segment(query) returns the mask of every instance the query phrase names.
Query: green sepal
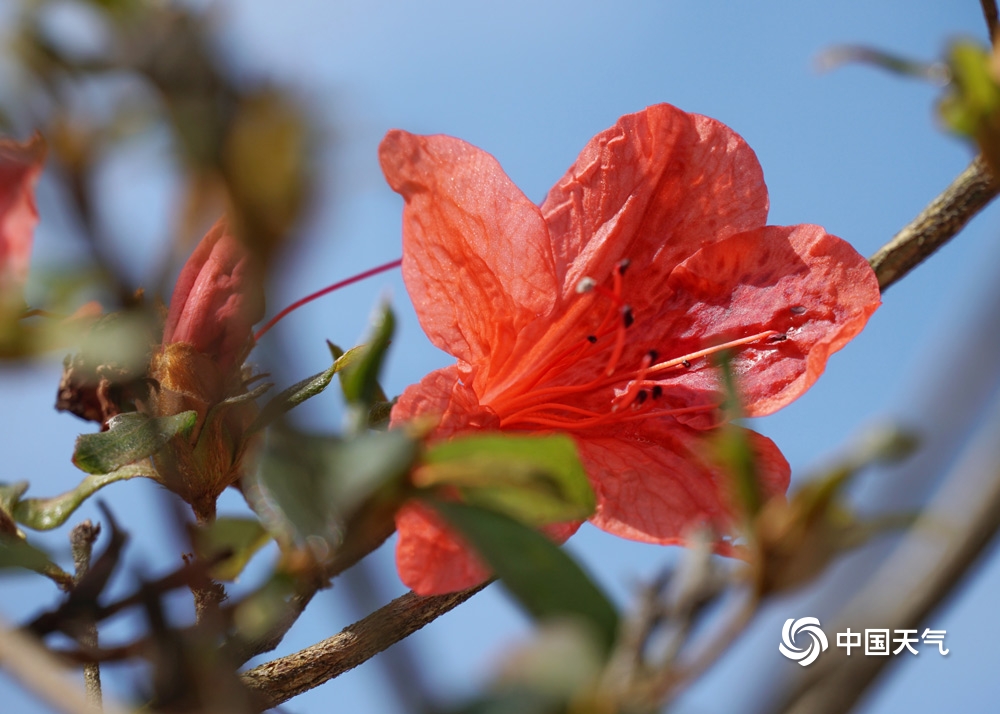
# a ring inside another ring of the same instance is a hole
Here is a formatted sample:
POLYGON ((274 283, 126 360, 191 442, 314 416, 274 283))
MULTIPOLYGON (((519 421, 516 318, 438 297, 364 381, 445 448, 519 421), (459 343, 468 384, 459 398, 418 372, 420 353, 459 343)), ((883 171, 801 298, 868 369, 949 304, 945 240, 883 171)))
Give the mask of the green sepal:
POLYGON ((107 474, 127 465, 153 455, 177 435, 186 433, 194 427, 198 413, 192 410, 170 416, 152 417, 136 412, 131 412, 114 416, 108 423, 109 429, 103 432, 81 435, 77 440, 72 462, 84 472, 92 474, 107 474))
POLYGON ((616 637, 619 619, 616 609, 602 591, 572 558, 543 534, 503 514, 474 506, 428 498, 427 502, 472 546, 522 606, 535 618, 541 620, 565 618, 581 620, 592 629, 605 652, 610 651, 616 637))

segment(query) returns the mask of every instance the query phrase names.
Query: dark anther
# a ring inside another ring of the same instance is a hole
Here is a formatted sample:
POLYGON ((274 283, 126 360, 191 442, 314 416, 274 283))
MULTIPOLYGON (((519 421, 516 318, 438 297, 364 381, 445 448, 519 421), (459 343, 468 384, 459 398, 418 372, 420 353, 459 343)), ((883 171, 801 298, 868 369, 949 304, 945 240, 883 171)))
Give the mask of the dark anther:
POLYGON ((651 363, 656 363, 656 362, 658 358, 658 352, 655 350, 650 350, 648 353, 651 363))
POLYGON ((646 401, 648 395, 646 390, 642 389, 637 393, 636 398, 636 402, 641 405, 646 401))
POLYGON ((653 400, 658 399, 662 396, 663 391, 661 385, 654 385, 652 389, 652 396, 653 400))
POLYGON ((634 322, 634 316, 632 310, 630 306, 624 306, 622 310, 623 319, 625 328, 630 327, 634 322))
POLYGON ((686 368, 689 368, 691 365, 690 361, 685 359, 685 360, 682 361, 682 365, 686 368))
POLYGON ((806 308, 803 306, 794 306, 790 308, 791 313, 795 315, 800 315, 806 313, 806 308))
POLYGON ((630 259, 622 259, 617 265, 618 275, 624 275, 630 264, 630 259))
POLYGON ((597 343, 598 339, 596 335, 588 335, 586 339, 592 344, 597 343))
POLYGON ((784 341, 788 339, 786 334, 779 334, 771 336, 770 340, 773 342, 780 342, 784 341))

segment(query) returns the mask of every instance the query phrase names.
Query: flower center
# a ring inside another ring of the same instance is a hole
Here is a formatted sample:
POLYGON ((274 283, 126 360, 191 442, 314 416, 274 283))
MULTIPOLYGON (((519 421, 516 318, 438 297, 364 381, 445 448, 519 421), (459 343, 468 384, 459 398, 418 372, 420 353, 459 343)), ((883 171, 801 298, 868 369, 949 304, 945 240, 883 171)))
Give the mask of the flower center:
POLYGON ((490 405, 499 416, 501 428, 580 430, 603 425, 717 410, 721 403, 717 401, 675 408, 666 405, 664 397, 676 378, 689 370, 707 368, 712 354, 767 340, 782 341, 787 337, 775 330, 767 330, 688 353, 661 360, 656 349, 646 352, 635 364, 623 360, 635 320, 632 308, 622 299, 622 289, 629 262, 624 260, 615 265, 609 286, 602 285, 587 276, 576 285, 579 299, 592 301, 592 308, 604 303, 605 311, 596 328, 579 341, 559 351, 537 372, 494 399, 490 405), (606 352, 607 358, 597 363, 605 365, 591 380, 559 384, 567 372, 578 372, 580 363, 594 360, 606 352))

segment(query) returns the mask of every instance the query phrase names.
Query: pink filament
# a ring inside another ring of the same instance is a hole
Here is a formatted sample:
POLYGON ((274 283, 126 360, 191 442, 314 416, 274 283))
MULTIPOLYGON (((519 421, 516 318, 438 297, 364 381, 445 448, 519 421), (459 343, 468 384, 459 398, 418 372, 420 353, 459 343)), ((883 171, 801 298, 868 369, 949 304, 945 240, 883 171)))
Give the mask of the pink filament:
POLYGON ((368 270, 331 285, 298 300, 281 311, 265 324, 254 336, 254 340, 257 341, 285 316, 300 307, 310 302, 336 290, 380 273, 400 266, 403 258, 400 258, 368 270))

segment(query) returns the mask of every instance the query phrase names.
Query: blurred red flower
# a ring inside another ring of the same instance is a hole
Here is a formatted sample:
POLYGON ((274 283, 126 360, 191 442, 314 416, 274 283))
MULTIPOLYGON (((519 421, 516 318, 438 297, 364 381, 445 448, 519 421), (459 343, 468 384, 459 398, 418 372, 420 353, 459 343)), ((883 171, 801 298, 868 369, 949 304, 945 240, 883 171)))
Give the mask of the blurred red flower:
MULTIPOLYGON (((706 522, 722 535, 733 532, 735 510, 721 472, 705 459, 705 440, 720 423, 718 371, 712 367, 711 354, 728 346, 747 415, 770 414, 800 396, 821 374, 829 356, 858 334, 881 301, 877 281, 866 260, 849 245, 814 225, 767 226, 768 196, 757 157, 739 135, 717 121, 662 104, 625 117, 592 140, 538 208, 515 187, 492 156, 458 139, 390 131, 380 146, 380 160, 389 185, 404 197, 402 273, 422 326, 433 343, 459 360, 406 389, 391 413, 394 426, 421 415, 439 415, 434 440, 473 430, 564 432, 573 436, 599 502, 591 522, 612 534, 650 543, 678 544, 693 525, 706 522)), ((421 595, 458 590, 480 583, 489 572, 426 508, 409 504, 398 513, 397 565, 403 581, 421 595)), ((771 440, 748 431, 765 497, 785 493, 789 478, 788 464, 771 440)), ((554 538, 567 538, 579 524, 551 529, 554 538)))
POLYGON ((41 172, 45 154, 44 144, 40 136, 36 135, 29 141, 22 143, 4 139, 0 141, 0 300, 6 301, 14 297, 21 299, 21 291, 27 278, 34 228, 39 220, 34 197, 34 186, 41 172))

